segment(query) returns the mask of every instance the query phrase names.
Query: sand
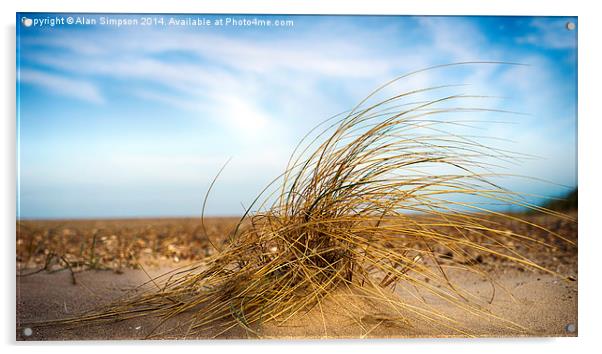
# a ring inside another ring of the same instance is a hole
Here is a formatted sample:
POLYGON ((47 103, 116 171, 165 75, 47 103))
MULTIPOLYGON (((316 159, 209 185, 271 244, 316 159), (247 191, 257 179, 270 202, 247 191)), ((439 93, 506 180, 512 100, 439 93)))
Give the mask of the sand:
MULTIPOLYGON (((300 314, 283 324, 268 321, 256 329, 257 333, 249 333, 240 327, 221 333, 210 331, 189 336, 187 322, 191 314, 183 314, 163 324, 159 318, 145 317, 99 325, 81 324, 74 326, 35 326, 34 322, 69 318, 100 307, 128 294, 150 278, 145 271, 154 277, 187 263, 200 261, 207 255, 208 239, 199 236, 201 221, 194 219, 143 219, 137 220, 34 221, 20 222, 17 235, 17 274, 26 274, 43 267, 50 254, 58 254, 70 260, 71 264, 88 264, 76 270, 76 284, 72 283, 71 272, 55 262, 48 269, 32 275, 17 278, 16 310, 17 314, 16 339, 25 340, 143 339, 152 334, 159 339, 244 338, 291 339, 324 338, 395 338, 476 336, 480 337, 553 336, 577 336, 577 281, 568 281, 540 271, 530 271, 517 264, 492 255, 482 254, 476 266, 488 274, 491 280, 454 269, 453 262, 444 260, 450 267, 447 271, 456 286, 476 296, 471 303, 478 304, 483 311, 472 314, 424 292, 418 293, 409 285, 399 282, 396 291, 409 306, 430 307, 456 321, 454 328, 446 327, 446 323, 434 323, 416 317, 408 310, 399 313, 341 291, 333 293, 327 301, 304 314, 300 314), (131 268, 141 263, 146 271, 131 268), (30 336, 23 332, 31 327, 30 336), (492 289, 491 279, 496 285, 492 289)), ((577 268, 577 247, 571 247, 538 228, 506 219, 496 220, 502 228, 528 235, 551 246, 515 244, 510 240, 499 239, 547 269, 578 279, 577 268)), ((551 216, 528 214, 521 217, 561 234, 577 244, 577 224, 551 216)), ((235 219, 213 218, 206 221, 208 231, 214 242, 221 242, 229 227, 236 223, 235 219)), ((575 211, 569 214, 576 219, 575 211)))
MULTIPOLYGON (((72 284, 71 274, 67 271, 52 273, 43 272, 29 276, 17 278, 17 340, 88 340, 142 339, 156 328, 159 322, 157 318, 138 318, 110 324, 93 325, 34 327, 32 322, 64 318, 96 308, 122 296, 149 279, 144 271, 127 269, 121 275, 111 271, 90 270, 76 274, 76 285, 72 284), (28 336, 24 334, 26 328, 32 327, 32 333, 28 336)), ((496 271, 494 277, 499 283, 493 301, 489 304, 492 288, 488 281, 464 274, 457 274, 453 277, 462 288, 482 297, 485 309, 504 319, 519 324, 525 328, 522 332, 508 328, 498 321, 470 315, 446 303, 425 295, 425 302, 460 320, 462 326, 477 336, 490 337, 536 336, 577 336, 577 281, 566 281, 543 273, 523 271, 519 268, 507 266, 496 271)), ((456 331, 418 320, 407 323, 380 318, 378 308, 370 308, 369 304, 354 303, 345 293, 333 295, 333 301, 323 305, 323 314, 316 308, 306 314, 300 315, 284 325, 277 325, 268 322, 260 328, 261 338, 375 338, 444 337, 464 336, 456 331), (363 316, 357 316, 361 321, 353 321, 349 315, 360 313, 349 309, 358 305, 363 316)), ((187 337, 185 327, 173 333, 168 335, 158 335, 159 339, 189 339, 212 338, 216 333, 206 333, 187 337)), ((239 328, 220 335, 221 339, 257 337, 239 328)), ((158 332, 166 328, 177 328, 185 323, 186 314, 158 328, 158 332)), ((398 292, 410 303, 417 302, 409 293, 400 288, 398 292)), ((153 276, 166 272, 166 267, 145 270, 153 276)))

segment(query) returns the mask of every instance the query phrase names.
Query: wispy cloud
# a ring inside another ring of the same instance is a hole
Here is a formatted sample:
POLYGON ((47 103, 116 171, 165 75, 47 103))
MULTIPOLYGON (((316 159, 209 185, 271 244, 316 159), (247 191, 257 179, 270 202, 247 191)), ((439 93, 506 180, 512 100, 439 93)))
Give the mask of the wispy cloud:
POLYGON ((47 73, 47 72, 30 69, 22 69, 19 73, 18 79, 23 83, 33 84, 47 90, 50 93, 78 99, 93 103, 104 103, 105 101, 96 86, 90 82, 76 79, 72 79, 65 76, 47 73))
MULTIPOLYGON (((572 85, 558 68, 563 64, 550 57, 550 53, 570 54, 575 43, 562 37, 575 35, 550 19, 535 20, 525 29, 507 34, 507 43, 491 36, 480 18, 445 17, 363 19, 353 18, 304 17, 297 28, 284 32, 262 31, 201 31, 143 28, 82 30, 58 28, 50 33, 31 33, 20 39, 20 81, 43 88, 51 94, 93 103, 94 117, 88 121, 102 129, 84 131, 70 124, 69 112, 52 112, 64 118, 58 134, 51 136, 42 134, 44 142, 29 134, 36 147, 23 154, 23 183, 33 185, 85 181, 95 185, 111 184, 103 198, 129 198, 128 192, 114 192, 145 186, 145 190, 178 187, 183 199, 187 190, 202 190, 229 155, 235 158, 220 178, 220 204, 238 211, 240 201, 245 202, 281 171, 299 138, 324 119, 351 107, 379 85, 399 75, 435 64, 477 60, 510 60, 533 65, 529 67, 472 66, 427 72, 402 80, 378 97, 435 85, 467 83, 473 85, 455 89, 452 93, 504 96, 511 99, 462 101, 461 104, 513 110, 533 114, 528 119, 508 117, 521 124, 496 126, 482 123, 483 130, 471 133, 514 138, 519 144, 503 148, 551 158, 511 170, 515 173, 545 178, 558 182, 572 182, 569 171, 574 167, 574 136, 563 131, 573 118, 570 110, 572 85), (61 137, 68 133, 77 136, 86 146, 61 137), (38 146, 50 151, 43 157, 38 146)), ((23 117, 23 136, 40 127, 23 117)), ((499 116, 471 114, 470 118, 498 120, 499 116)), ((410 100, 435 98, 427 95, 410 100)), ((459 125, 457 134, 467 133, 459 125)))
MULTIPOLYGON (((129 33, 116 37, 108 33, 97 33, 93 42, 82 40, 86 33, 59 32, 52 36, 23 40, 23 47, 53 49, 53 55, 31 55, 35 50, 23 51, 25 59, 53 70, 94 80, 113 80, 115 91, 187 111, 200 112, 199 117, 223 123, 223 128, 234 132, 241 137, 257 137, 262 130, 274 131, 283 115, 293 114, 288 118, 294 122, 311 116, 311 108, 321 107, 325 110, 311 118, 316 120, 334 112, 328 111, 329 95, 342 93, 325 92, 322 83, 329 80, 340 80, 347 83, 365 79, 381 82, 398 73, 395 67, 399 60, 389 55, 383 55, 366 43, 353 43, 331 36, 323 35, 320 41, 309 42, 306 37, 285 41, 279 38, 263 39, 251 41, 233 36, 202 33, 151 31, 129 33), (305 107, 305 112, 289 109, 292 101, 299 102, 315 102, 311 107, 305 107), (187 60, 173 60, 168 56, 174 53, 182 55, 187 60)), ((352 89, 342 84, 341 90, 352 89)), ((370 89, 364 87, 361 96, 370 89)))
POLYGON ((546 48, 555 49, 569 49, 576 48, 577 44, 576 35, 575 31, 570 31, 566 28, 567 20, 565 19, 549 20, 543 20, 537 18, 531 21, 530 26, 535 29, 535 31, 523 36, 517 37, 517 43, 522 44, 529 44, 546 48))
POLYGON ((486 45, 486 39, 475 24, 465 20, 456 18, 451 19, 443 17, 424 17, 419 19, 419 25, 426 30, 431 41, 431 48, 435 48, 437 52, 444 54, 447 61, 451 62, 485 60, 494 60, 493 54, 498 54, 490 52, 484 53, 486 45))

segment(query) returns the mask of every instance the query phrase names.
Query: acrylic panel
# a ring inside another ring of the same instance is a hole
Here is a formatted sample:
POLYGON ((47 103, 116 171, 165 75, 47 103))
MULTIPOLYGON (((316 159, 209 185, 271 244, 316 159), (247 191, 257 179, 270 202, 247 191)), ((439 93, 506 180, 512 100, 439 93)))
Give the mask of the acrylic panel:
POLYGON ((453 16, 242 15, 236 14, 17 13, 17 340, 160 339, 254 339, 577 336, 577 17, 453 16))

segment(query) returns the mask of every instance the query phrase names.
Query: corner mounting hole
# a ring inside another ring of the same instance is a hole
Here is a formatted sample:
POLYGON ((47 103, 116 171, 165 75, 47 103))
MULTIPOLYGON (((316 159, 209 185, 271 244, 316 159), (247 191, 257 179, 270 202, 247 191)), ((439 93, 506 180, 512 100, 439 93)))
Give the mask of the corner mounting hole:
POLYGON ((576 24, 573 22, 570 21, 566 23, 566 26, 565 24, 567 30, 571 31, 575 29, 576 28, 576 24))

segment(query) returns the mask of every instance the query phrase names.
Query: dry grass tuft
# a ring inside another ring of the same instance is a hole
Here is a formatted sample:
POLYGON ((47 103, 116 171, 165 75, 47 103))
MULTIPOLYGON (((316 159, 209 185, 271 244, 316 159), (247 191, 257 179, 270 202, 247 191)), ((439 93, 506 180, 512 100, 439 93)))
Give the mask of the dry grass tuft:
POLYGON ((526 203, 520 195, 499 187, 491 181, 495 162, 516 161, 521 156, 483 145, 475 138, 448 133, 449 127, 467 122, 438 118, 446 113, 483 112, 482 108, 449 107, 451 103, 475 96, 449 95, 414 103, 415 97, 427 92, 432 94, 449 87, 441 86, 405 92, 375 103, 369 101, 386 87, 412 73, 397 79, 380 88, 350 111, 330 119, 300 143, 283 175, 265 190, 247 212, 221 249, 205 261, 171 272, 149 282, 152 288, 117 302, 102 310, 61 322, 75 324, 85 321, 101 322, 151 315, 166 321, 182 313, 191 313, 186 333, 198 333, 209 330, 217 336, 237 327, 243 327, 250 336, 261 336, 261 324, 267 321, 280 325, 297 315, 322 306, 333 299, 332 294, 341 291, 352 297, 379 304, 386 311, 356 317, 358 323, 373 318, 382 323, 407 324, 418 320, 453 329, 462 335, 473 335, 456 319, 450 318, 424 301, 407 302, 398 295, 401 290, 413 291, 417 298, 428 294, 482 318, 522 332, 522 328, 482 309, 483 299, 454 284, 452 273, 463 271, 489 276, 479 265, 482 255, 491 255, 517 263, 527 268, 556 273, 531 261, 514 246, 546 243, 526 235, 510 232, 488 217, 492 215, 540 229, 571 247, 576 247, 572 241, 520 217, 496 212, 485 201, 518 205, 569 220, 568 216, 526 203), (442 168, 446 173, 431 174, 434 168, 442 168))

